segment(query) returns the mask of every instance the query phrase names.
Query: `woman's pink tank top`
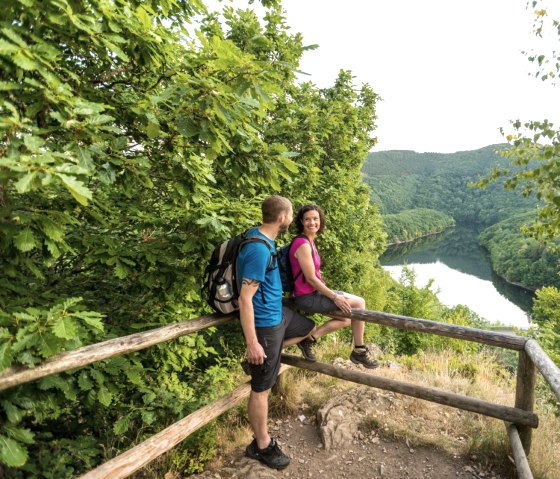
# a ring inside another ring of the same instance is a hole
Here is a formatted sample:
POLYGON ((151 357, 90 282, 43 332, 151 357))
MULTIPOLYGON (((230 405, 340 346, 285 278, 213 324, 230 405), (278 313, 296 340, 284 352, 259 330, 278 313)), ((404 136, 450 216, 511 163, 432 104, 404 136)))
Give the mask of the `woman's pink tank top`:
MULTIPOLYGON (((315 292, 316 290, 313 286, 309 284, 301 270, 299 263, 295 255, 295 253, 300 246, 304 244, 310 244, 309 240, 304 237, 296 237, 293 241, 290 250, 289 257, 294 277, 298 276, 294 283, 294 296, 297 297, 315 292)), ((324 284, 324 281, 321 276, 320 270, 321 262, 319 254, 314 244, 311 244, 313 251, 313 261, 315 268, 316 277, 320 279, 324 284)))

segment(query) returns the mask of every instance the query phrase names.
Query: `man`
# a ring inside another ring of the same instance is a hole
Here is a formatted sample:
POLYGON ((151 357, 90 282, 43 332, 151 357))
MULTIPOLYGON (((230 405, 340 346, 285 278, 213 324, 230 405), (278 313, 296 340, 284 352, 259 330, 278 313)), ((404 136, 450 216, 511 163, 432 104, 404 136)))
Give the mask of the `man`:
POLYGON ((282 288, 279 271, 275 260, 271 266, 271 251, 276 252, 275 240, 278 235, 286 232, 292 221, 293 213, 291 202, 286 198, 275 195, 265 199, 262 205, 262 226, 250 229, 247 235, 260 237, 268 242, 271 248, 259 242, 252 242, 244 246, 238 257, 238 276, 241 280, 239 303, 240 319, 246 343, 246 359, 250 367, 251 379, 251 391, 248 404, 248 416, 254 435, 254 440, 246 449, 246 456, 260 461, 273 469, 283 469, 289 465, 290 460, 280 449, 275 439, 270 437, 267 425, 269 392, 276 381, 280 366, 280 357, 282 348, 299 342, 310 335, 314 328, 314 322, 296 312, 282 306, 282 288))

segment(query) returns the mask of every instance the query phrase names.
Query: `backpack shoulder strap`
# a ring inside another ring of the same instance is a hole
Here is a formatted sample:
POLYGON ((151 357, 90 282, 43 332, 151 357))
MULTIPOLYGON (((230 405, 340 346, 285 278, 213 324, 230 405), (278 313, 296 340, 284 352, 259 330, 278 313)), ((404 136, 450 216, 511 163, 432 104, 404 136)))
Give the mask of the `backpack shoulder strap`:
MULTIPOLYGON (((274 259, 276 258, 277 254, 272 251, 272 247, 268 241, 263 238, 256 236, 246 236, 239 246, 239 252, 242 247, 249 243, 256 242, 260 243, 265 244, 268 249, 270 254, 270 258, 267 267, 267 271, 274 269, 275 265, 274 259)), ((246 232, 242 234, 245 235, 246 232)))

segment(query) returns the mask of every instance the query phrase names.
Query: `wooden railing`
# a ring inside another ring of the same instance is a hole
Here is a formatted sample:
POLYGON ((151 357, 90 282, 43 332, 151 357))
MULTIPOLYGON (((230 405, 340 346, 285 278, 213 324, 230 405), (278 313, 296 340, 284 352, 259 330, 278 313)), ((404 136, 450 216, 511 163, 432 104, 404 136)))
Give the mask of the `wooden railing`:
MULTIPOLYGON (((346 317, 396 328, 427 333, 481 343, 512 350, 519 351, 515 405, 510 407, 436 389, 349 370, 318 362, 310 362, 296 356, 282 355, 283 366, 281 372, 290 366, 311 370, 335 377, 485 415, 503 420, 510 440, 519 479, 533 478, 526 458, 530 451, 532 428, 538 427, 538 417, 534 412, 536 369, 540 371, 560 402, 560 370, 542 349, 535 340, 510 334, 471 328, 373 311, 356 309, 350 314, 335 312, 328 315, 335 318, 346 317)), ((47 376, 90 364, 102 360, 136 351, 211 327, 218 326, 235 319, 236 315, 209 315, 148 331, 106 341, 54 356, 41 365, 34 368, 15 366, 4 370, 0 375, 0 391, 47 376)), ((225 396, 198 410, 143 442, 82 476, 80 479, 125 478, 172 448, 195 431, 249 396, 250 388, 247 382, 225 396)))

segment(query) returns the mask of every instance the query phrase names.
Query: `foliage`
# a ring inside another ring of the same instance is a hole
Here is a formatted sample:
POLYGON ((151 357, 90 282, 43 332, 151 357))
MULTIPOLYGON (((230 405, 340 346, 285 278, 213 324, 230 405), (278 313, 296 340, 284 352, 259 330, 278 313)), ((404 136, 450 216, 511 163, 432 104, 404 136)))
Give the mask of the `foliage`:
MULTIPOLYGON (((294 82, 299 60, 305 48, 300 34, 289 34, 277 1, 261 2, 268 8, 262 26, 254 12, 224 8, 222 23, 216 13, 196 18, 205 11, 201 1, 172 0, 146 1, 20 0, 0 5, 0 268, 0 367, 38 364, 47 357, 88 344, 198 316, 207 311, 199 295, 202 271, 214 244, 257 222, 262 197, 277 192, 292 198, 296 207, 310 200, 321 204, 329 216, 329 229, 321 245, 326 260, 326 276, 344 288, 376 261, 385 244, 377 209, 369 204, 369 190, 361 181, 361 165, 373 143, 376 95, 366 84, 356 91, 350 72, 341 72, 331 89, 294 82), (362 252, 369 254, 368 263, 358 260, 362 252)), ((231 329, 232 341, 201 333, 6 391, 0 400, 0 459, 12 477, 69 477, 80 473, 150 435, 232 388, 229 360, 239 349, 239 330, 231 329)), ((205 453, 190 451, 202 461, 213 452, 211 435, 205 453)), ((198 459, 187 466, 196 471, 198 459)))
POLYGON ((556 287, 549 286, 539 289, 536 293, 532 317, 538 326, 536 332, 539 343, 555 363, 560 366, 560 290, 556 287))
POLYGON ((509 282, 519 284, 532 290, 545 285, 560 286, 560 277, 558 273, 558 269, 560 262, 560 255, 557 250, 550 248, 554 245, 546 246, 532 237, 528 237, 521 232, 522 226, 530 220, 534 213, 529 212, 521 215, 517 215, 487 228, 480 236, 480 243, 489 251, 491 264, 494 271, 509 282))
POLYGON ((405 210, 397 214, 382 215, 385 230, 388 235, 388 241, 391 243, 397 243, 410 241, 423 236, 439 233, 448 228, 452 227, 455 223, 451 217, 442 212, 425 208, 415 208, 417 209, 405 210))
MULTIPOLYGON (((538 121, 526 121, 516 120, 511 122, 511 131, 501 130, 511 146, 501 152, 512 167, 508 166, 496 169, 479 184, 485 186, 499 178, 505 178, 504 186, 509 189, 521 189, 523 195, 535 194, 539 201, 539 209, 531 224, 525 227, 524 231, 539 240, 549 242, 560 235, 560 130, 547 120, 538 121)), ((530 3, 534 16, 534 35, 541 37, 548 33, 550 38, 556 37, 560 42, 560 23, 558 19, 551 18, 548 13, 549 0, 535 0, 530 3)), ((538 53, 527 52, 528 60, 536 66, 535 77, 540 78, 544 81, 551 81, 558 87, 557 78, 560 73, 560 62, 558 51, 538 53)))

